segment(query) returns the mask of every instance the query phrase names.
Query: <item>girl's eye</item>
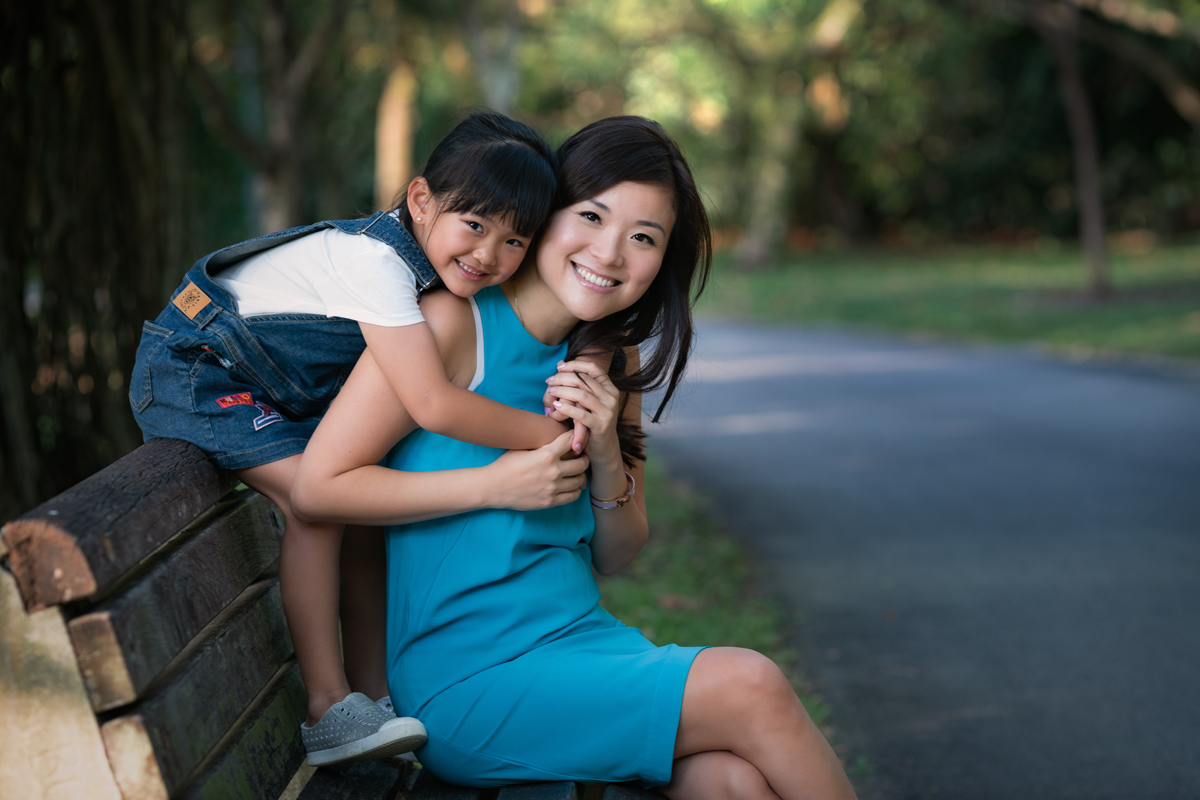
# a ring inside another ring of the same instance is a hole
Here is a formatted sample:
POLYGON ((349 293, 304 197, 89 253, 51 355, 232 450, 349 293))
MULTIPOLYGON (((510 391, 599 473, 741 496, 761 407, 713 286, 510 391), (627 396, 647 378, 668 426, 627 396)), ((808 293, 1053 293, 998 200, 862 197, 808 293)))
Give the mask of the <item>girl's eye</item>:
POLYGON ((656 244, 655 240, 650 236, 644 233, 640 233, 635 234, 633 238, 637 241, 645 243, 655 247, 656 244))
POLYGON ((482 231, 482 225, 478 222, 471 220, 465 220, 466 224, 474 230, 478 232, 478 231, 482 231))
POLYGON ((518 239, 511 239, 506 242, 511 246, 521 248, 525 248, 525 242, 518 239))

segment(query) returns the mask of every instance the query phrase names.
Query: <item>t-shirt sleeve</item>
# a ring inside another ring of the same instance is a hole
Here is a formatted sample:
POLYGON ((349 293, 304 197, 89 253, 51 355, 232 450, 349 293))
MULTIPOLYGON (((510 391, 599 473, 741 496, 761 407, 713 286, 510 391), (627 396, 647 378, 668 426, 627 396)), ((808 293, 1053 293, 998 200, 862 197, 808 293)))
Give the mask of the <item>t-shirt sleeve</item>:
POLYGON ((329 253, 332 266, 325 281, 315 287, 325 302, 327 314, 386 327, 407 326, 425 321, 418 306, 419 293, 414 273, 407 263, 388 245, 366 237, 332 236, 333 246, 350 245, 358 252, 329 253))

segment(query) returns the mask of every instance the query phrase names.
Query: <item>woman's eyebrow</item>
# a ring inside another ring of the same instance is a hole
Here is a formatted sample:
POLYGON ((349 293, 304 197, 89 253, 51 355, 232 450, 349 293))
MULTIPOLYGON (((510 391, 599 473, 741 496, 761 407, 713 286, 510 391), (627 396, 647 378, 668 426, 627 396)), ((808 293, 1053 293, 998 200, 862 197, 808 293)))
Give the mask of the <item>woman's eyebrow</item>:
MULTIPOLYGON (((638 220, 636 224, 656 228, 665 235, 665 228, 658 223, 648 220, 638 220)), ((589 202, 607 213, 612 211, 609 207, 597 200, 589 198, 588 202, 589 202)))

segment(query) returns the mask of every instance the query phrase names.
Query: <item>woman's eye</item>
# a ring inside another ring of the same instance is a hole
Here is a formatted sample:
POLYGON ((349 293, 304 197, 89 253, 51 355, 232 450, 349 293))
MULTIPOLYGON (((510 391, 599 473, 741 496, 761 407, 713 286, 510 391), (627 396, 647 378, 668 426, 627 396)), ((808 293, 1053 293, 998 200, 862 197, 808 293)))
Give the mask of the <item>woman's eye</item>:
POLYGON ((593 211, 584 211, 580 212, 580 216, 589 221, 594 222, 599 222, 601 218, 598 214, 593 211))
POLYGON ((648 244, 652 246, 656 245, 655 240, 650 236, 644 233, 636 233, 633 238, 637 241, 642 242, 648 244))

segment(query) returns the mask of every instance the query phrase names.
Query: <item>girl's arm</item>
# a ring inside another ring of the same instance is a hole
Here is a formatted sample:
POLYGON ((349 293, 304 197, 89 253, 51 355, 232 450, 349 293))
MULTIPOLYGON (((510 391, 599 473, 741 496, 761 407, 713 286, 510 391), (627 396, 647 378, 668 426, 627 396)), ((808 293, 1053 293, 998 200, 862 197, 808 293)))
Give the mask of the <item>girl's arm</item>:
POLYGON ((376 363, 396 396, 411 415, 417 426, 458 440, 486 446, 507 449, 534 449, 555 440, 564 430, 563 425, 544 416, 506 406, 456 385, 449 379, 439 353, 439 344, 429 324, 423 323, 400 327, 386 327, 359 322, 369 350, 376 355, 376 363))
MULTIPOLYGON (((616 421, 620 406, 620 395, 605 372, 594 363, 579 360, 560 365, 559 372, 549 380, 554 396, 562 398, 560 410, 588 427, 591 435, 585 454, 591 458, 592 474, 588 489, 594 499, 605 501, 625 496, 628 488, 626 470, 637 484, 632 499, 619 508, 594 508, 595 530, 591 545, 593 566, 602 575, 612 574, 631 564, 648 539, 648 525, 644 492, 644 462, 637 462, 629 470, 623 465, 616 433, 616 421)), ((623 417, 628 423, 640 425, 640 395, 630 395, 623 417)), ((640 362, 637 348, 627 348, 627 369, 638 370, 640 362)))
MULTIPOLYGON (((529 452, 509 452, 486 467, 434 472, 403 472, 377 466, 393 445, 416 426, 377 365, 371 349, 366 350, 308 444, 293 483, 291 500, 294 512, 303 519, 366 524, 399 524, 487 507, 525 509, 544 508, 569 502, 577 498, 585 482, 586 458, 561 459, 570 449, 570 432, 562 434, 550 444, 529 452)), ((466 304, 448 295, 423 301, 440 348, 446 353, 450 374, 467 383, 474 371, 474 320, 466 304)))

